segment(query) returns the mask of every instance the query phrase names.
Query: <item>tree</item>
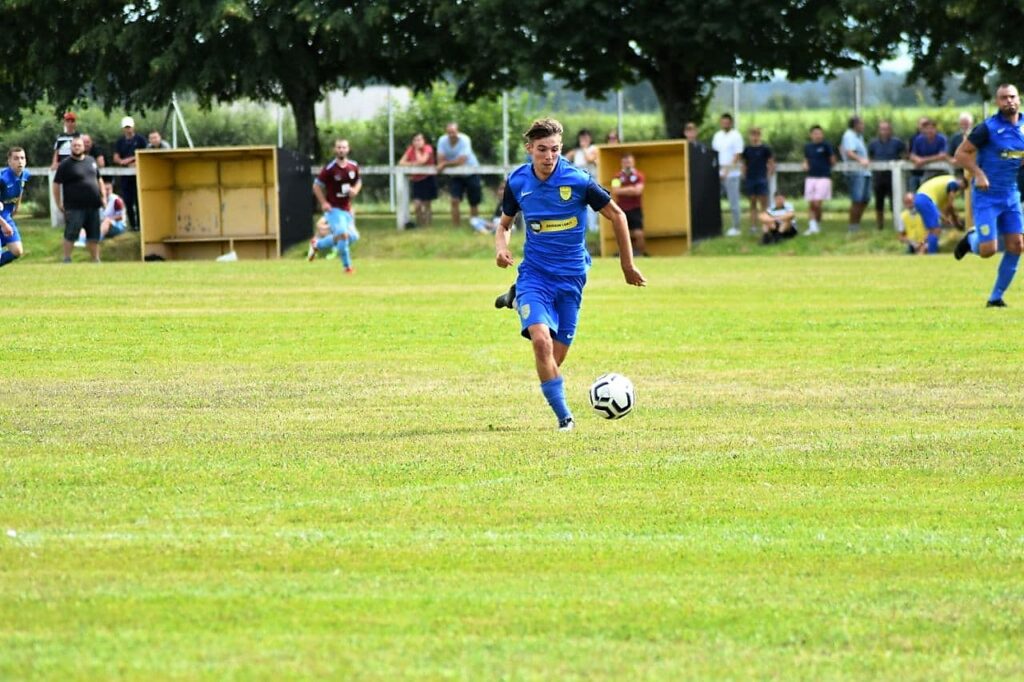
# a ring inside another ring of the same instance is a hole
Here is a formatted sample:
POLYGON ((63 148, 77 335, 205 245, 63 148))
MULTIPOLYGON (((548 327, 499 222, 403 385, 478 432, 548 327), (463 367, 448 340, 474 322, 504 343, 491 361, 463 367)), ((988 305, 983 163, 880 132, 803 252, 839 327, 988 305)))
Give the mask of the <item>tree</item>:
POLYGON ((8 0, 0 12, 0 20, 12 35, 71 36, 70 43, 56 39, 5 42, 0 69, 0 116, 9 120, 18 116, 21 107, 47 100, 59 111, 73 103, 96 99, 108 110, 118 106, 130 110, 166 106, 172 92, 190 90, 206 105, 214 100, 229 101, 245 97, 290 104, 295 116, 299 151, 311 156, 320 154, 314 106, 327 90, 384 82, 426 88, 444 69, 443 43, 430 39, 433 7, 414 0, 351 0, 345 4, 310 0, 157 0, 129 5, 108 0, 78 0, 74 3, 8 0))
POLYGON ((892 49, 891 43, 867 39, 857 34, 853 11, 868 11, 881 0, 622 0, 564 0, 556 4, 538 0, 486 0, 462 7, 463 21, 453 26, 458 42, 479 41, 479 26, 500 26, 499 58, 453 65, 453 71, 460 79, 463 95, 472 96, 517 82, 537 85, 541 73, 551 73, 593 97, 625 84, 648 80, 658 96, 668 135, 681 138, 686 120, 702 120, 717 77, 771 78, 777 69, 786 70, 792 81, 833 75, 837 69, 859 66, 863 60, 876 60, 892 49))

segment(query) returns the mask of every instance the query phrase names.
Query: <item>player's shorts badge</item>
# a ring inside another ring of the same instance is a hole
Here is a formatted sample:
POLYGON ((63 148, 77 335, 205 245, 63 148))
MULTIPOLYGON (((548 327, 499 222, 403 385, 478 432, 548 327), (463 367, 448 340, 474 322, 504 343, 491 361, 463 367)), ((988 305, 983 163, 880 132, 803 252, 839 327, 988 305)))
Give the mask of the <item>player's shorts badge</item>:
POLYGON ((519 313, 522 319, 527 319, 530 314, 530 304, 522 304, 519 308, 519 313))
POLYGON ((559 195, 563 201, 570 201, 572 194, 572 190, 570 186, 559 186, 559 195))
POLYGON ((991 234, 991 227, 987 224, 983 224, 978 228, 980 236, 987 237, 991 234))

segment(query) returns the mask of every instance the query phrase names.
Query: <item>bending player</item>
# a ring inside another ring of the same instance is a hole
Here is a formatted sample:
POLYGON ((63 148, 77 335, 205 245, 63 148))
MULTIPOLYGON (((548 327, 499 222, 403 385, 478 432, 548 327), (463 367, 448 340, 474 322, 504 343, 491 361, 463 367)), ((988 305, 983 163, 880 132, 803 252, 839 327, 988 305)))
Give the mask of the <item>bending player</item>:
POLYGON ((964 181, 958 179, 952 175, 946 174, 937 176, 926 181, 919 187, 914 197, 914 207, 921 218, 927 231, 925 241, 927 254, 937 254, 939 250, 939 243, 941 232, 942 216, 946 215, 952 225, 959 226, 959 220, 954 205, 955 197, 964 187, 964 181))
POLYGON ((1005 250, 997 272, 996 282, 985 307, 1007 307, 1002 297, 1013 281, 1024 245, 1024 225, 1016 179, 1024 154, 1024 134, 1021 130, 1019 93, 1014 85, 1003 84, 998 87, 996 93, 998 113, 979 123, 963 141, 956 151, 954 161, 969 172, 973 178, 972 209, 975 227, 957 244, 954 254, 959 261, 970 251, 984 258, 992 257, 1000 248, 1000 237, 1005 250))
POLYGON ((565 398, 563 377, 560 370, 575 335, 582 295, 591 261, 586 245, 587 207, 597 211, 611 221, 620 254, 620 264, 627 284, 644 287, 646 280, 634 264, 625 214, 586 171, 578 169, 562 157, 562 125, 554 119, 535 120, 524 136, 530 162, 513 171, 508 177, 502 203, 502 215, 495 236, 496 264, 504 269, 515 263, 509 247, 510 231, 516 214, 522 210, 527 227, 522 263, 518 267, 515 297, 523 336, 531 341, 542 392, 557 417, 559 430, 568 431, 574 428, 574 420, 565 398))
POLYGON ((26 168, 26 155, 24 149, 12 146, 8 153, 8 166, 0 172, 0 242, 0 267, 8 264, 23 255, 22 241, 14 217, 23 195, 25 184, 31 176, 26 168))

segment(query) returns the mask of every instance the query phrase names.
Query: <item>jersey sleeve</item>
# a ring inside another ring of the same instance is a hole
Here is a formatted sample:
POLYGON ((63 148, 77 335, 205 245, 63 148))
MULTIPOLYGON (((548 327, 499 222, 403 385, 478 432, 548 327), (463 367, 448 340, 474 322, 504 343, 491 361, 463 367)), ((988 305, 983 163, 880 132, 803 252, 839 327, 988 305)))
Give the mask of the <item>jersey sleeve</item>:
POLYGON ((322 187, 326 185, 326 180, 328 176, 327 172, 327 168, 328 167, 324 166, 317 175, 314 182, 322 187))
POLYGON ((114 206, 114 211, 117 213, 123 212, 125 210, 125 206, 123 200, 119 197, 115 197, 114 206))
POLYGON ((989 132, 988 127, 984 121, 973 128, 967 139, 978 149, 988 143, 989 139, 989 132))
POLYGON ((585 201, 593 210, 598 212, 602 210, 611 200, 610 194, 603 188, 592 178, 590 178, 587 187, 585 197, 585 201))
POLYGON ((510 217, 514 217, 521 209, 508 182, 506 182, 501 204, 501 212, 510 217))

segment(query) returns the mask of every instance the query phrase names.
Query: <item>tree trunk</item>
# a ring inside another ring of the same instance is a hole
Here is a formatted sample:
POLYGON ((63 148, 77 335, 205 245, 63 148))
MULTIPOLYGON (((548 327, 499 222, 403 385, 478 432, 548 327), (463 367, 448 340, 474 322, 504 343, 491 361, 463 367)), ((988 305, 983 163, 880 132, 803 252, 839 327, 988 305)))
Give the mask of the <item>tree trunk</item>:
POLYGON ((689 121, 701 123, 715 88, 709 79, 682 71, 667 71, 649 79, 661 105, 667 138, 683 138, 685 125, 689 121))
POLYGON ((315 112, 315 107, 317 96, 317 90, 308 92, 289 89, 286 94, 293 112, 296 124, 297 142, 298 152, 315 163, 319 163, 319 158, 322 152, 320 148, 315 112))

